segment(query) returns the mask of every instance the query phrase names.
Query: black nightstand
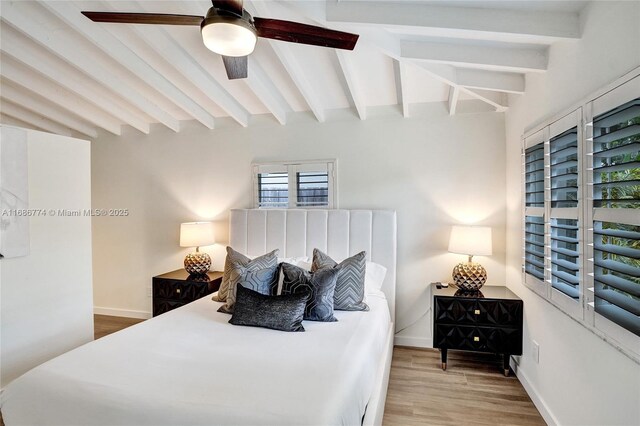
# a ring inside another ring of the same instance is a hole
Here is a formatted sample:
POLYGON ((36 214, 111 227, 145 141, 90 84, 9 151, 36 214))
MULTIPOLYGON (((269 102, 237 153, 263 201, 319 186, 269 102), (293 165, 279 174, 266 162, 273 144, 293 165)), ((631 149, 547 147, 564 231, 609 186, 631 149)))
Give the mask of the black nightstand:
POLYGON ((223 272, 215 271, 211 271, 202 276, 192 276, 182 268, 181 269, 153 277, 152 281, 153 307, 153 316, 159 315, 189 303, 214 292, 218 290, 222 280, 223 272))
POLYGON ((432 286, 434 319, 433 345, 441 350, 442 369, 446 369, 447 363, 447 353, 448 349, 495 353, 503 355, 503 367, 505 376, 509 375, 509 361, 511 355, 522 355, 523 301, 504 286, 486 286, 481 288, 480 292, 472 293, 464 293, 452 286, 448 288, 437 289, 434 283, 432 286))

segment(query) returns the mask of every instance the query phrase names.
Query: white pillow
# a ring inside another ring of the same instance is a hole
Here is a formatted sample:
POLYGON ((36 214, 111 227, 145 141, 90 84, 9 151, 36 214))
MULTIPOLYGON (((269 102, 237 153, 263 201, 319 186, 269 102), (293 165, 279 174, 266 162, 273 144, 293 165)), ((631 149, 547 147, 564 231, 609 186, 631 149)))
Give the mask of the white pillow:
POLYGON ((291 264, 296 265, 300 262, 310 262, 310 258, 306 256, 302 256, 300 257, 296 257, 278 258, 278 263, 282 263, 283 262, 291 264))
POLYGON ((307 260, 305 261, 300 261, 295 265, 307 271, 311 271, 312 263, 307 257, 307 260))
POLYGON ((382 285, 386 276, 387 268, 382 265, 372 262, 366 262, 365 283, 365 294, 378 294, 381 290, 382 285))

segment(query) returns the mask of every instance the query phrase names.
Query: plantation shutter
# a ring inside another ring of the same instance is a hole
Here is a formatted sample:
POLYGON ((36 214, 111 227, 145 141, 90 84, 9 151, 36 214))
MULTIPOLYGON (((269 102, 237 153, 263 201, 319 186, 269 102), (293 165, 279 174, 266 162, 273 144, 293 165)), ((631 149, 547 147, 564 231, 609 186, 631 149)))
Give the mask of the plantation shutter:
POLYGON ((257 164, 253 165, 254 197, 254 205, 259 208, 335 208, 335 161, 321 162, 280 163, 276 164, 257 164))
POLYGON ((289 205, 289 175, 287 165, 260 165, 254 167, 255 204, 260 208, 287 208, 289 205))
POLYGON ((545 272, 546 268, 545 259, 545 248, 546 244, 545 233, 545 183, 548 178, 545 168, 545 131, 540 131, 524 139, 522 158, 524 204, 523 247, 523 264, 524 280, 526 284, 539 293, 544 294, 545 272))
POLYGON ((592 207, 593 275, 593 300, 590 304, 598 314, 640 337, 640 97, 636 86, 635 99, 626 100, 633 89, 611 94, 593 102, 593 117, 590 137, 592 153, 591 181, 592 185, 591 196, 592 207), (620 97, 627 102, 620 102, 620 97))
POLYGON ((300 164, 294 166, 293 175, 295 179, 296 197, 295 202, 295 206, 300 208, 319 207, 327 207, 331 208, 333 197, 333 163, 316 163, 312 164, 300 164))
POLYGON ((550 177, 549 191, 550 195, 548 208, 549 214, 550 270, 551 298, 558 303, 563 303, 566 311, 579 316, 581 309, 575 303, 581 297, 581 271, 582 259, 580 255, 581 251, 582 228, 581 193, 582 186, 580 183, 582 159, 582 150, 579 142, 582 138, 581 119, 583 110, 579 109, 549 125, 549 155, 547 160, 550 177), (571 302, 565 300, 561 296, 571 297, 571 302))

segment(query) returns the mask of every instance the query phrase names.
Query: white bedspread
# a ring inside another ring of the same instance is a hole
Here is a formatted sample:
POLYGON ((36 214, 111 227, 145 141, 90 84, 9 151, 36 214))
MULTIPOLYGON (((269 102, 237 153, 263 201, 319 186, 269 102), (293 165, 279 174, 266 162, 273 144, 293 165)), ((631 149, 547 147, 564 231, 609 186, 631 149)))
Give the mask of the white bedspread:
POLYGON ((2 393, 2 413, 7 426, 36 425, 360 425, 374 383, 376 369, 383 352, 390 319, 387 303, 382 296, 368 296, 369 312, 352 312, 336 311, 337 323, 304 322, 306 333, 289 333, 227 324, 230 316, 215 312, 220 305, 206 297, 186 306, 80 347, 35 368, 10 384, 2 393))

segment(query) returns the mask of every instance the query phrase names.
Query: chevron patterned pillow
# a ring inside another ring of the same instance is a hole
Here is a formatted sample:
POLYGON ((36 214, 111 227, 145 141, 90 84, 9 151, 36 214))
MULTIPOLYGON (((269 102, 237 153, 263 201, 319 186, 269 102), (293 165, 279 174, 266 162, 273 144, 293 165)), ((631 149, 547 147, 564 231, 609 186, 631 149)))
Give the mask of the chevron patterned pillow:
POLYGON ((364 302, 365 292, 366 252, 364 251, 346 259, 339 264, 330 257, 318 249, 314 249, 311 271, 313 272, 329 268, 338 270, 338 274, 335 292, 334 293, 334 310, 359 311, 368 311, 370 307, 364 302))
POLYGON ((212 297, 212 300, 220 302, 226 302, 230 286, 231 286, 231 272, 239 267, 245 267, 249 270, 253 271, 270 267, 277 266, 278 262, 277 257, 279 250, 274 250, 264 255, 252 259, 238 252, 231 247, 227 247, 227 254, 225 262, 223 278, 218 293, 212 297))
POLYGON ((281 267, 284 274, 284 279, 282 285, 282 295, 288 295, 306 292, 310 292, 310 297, 306 305, 304 319, 307 320, 325 322, 334 322, 339 321, 333 316, 334 306, 333 308, 334 293, 338 271, 335 269, 326 269, 313 273, 296 266, 286 263, 282 263, 281 267))
POLYGON ((277 291, 279 272, 278 265, 255 271, 248 270, 244 267, 239 267, 231 271, 230 285, 227 297, 226 303, 219 308, 218 312, 228 313, 233 314, 234 308, 237 298, 237 289, 241 286, 257 292, 264 295, 275 295, 277 291))

